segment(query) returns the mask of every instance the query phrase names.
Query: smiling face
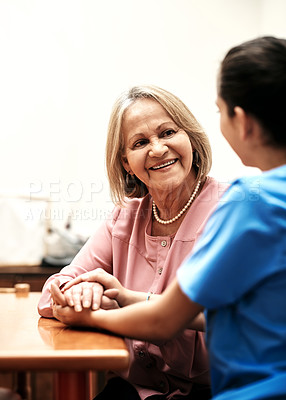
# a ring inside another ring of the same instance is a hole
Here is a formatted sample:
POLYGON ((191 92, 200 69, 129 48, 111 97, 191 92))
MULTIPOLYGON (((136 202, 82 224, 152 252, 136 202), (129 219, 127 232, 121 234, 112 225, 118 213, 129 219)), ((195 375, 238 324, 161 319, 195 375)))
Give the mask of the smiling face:
POLYGON ((146 186, 153 197, 156 191, 170 192, 181 187, 189 193, 190 188, 192 188, 195 180, 195 174, 192 170, 193 150, 190 140, 186 132, 178 127, 162 106, 157 102, 151 99, 140 99, 133 103, 125 112, 122 125, 125 147, 125 153, 123 157, 123 164, 126 171, 137 176, 146 186))

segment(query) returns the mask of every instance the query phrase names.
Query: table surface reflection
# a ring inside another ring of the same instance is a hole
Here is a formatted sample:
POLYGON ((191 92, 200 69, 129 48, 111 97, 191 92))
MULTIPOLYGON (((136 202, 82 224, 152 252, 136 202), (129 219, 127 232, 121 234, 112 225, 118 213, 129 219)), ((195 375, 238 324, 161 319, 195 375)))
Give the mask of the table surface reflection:
POLYGON ((54 319, 40 318, 37 311, 37 306, 40 296, 39 292, 30 292, 26 297, 10 293, 0 293, 0 319, 1 323, 0 336, 0 370, 59 370, 64 371, 79 370, 98 370, 96 371, 123 369, 128 367, 129 355, 123 339, 113 335, 92 330, 83 330, 71 328, 54 319))

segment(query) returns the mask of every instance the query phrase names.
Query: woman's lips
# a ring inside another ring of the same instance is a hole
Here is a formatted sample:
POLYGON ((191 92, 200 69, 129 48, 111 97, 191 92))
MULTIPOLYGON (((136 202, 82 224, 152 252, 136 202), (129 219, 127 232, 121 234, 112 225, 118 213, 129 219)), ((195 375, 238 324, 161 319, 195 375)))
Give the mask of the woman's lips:
POLYGON ((156 170, 164 168, 175 163, 178 159, 175 159, 168 161, 164 163, 159 164, 150 168, 150 170, 156 170))

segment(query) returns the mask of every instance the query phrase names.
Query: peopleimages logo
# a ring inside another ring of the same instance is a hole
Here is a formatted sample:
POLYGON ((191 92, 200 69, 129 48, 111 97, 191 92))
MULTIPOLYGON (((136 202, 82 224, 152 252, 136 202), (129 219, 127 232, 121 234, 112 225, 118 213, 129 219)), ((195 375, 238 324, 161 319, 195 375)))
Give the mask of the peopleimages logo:
POLYGON ((24 208, 24 218, 27 222, 36 220, 41 221, 66 221, 67 219, 81 221, 100 221, 109 219, 114 206, 110 197, 108 184, 102 180, 98 180, 90 182, 84 182, 79 180, 75 180, 68 182, 59 179, 49 182, 34 181, 30 183, 27 195, 23 198, 26 205, 24 208))
POLYGON ((79 202, 83 200, 86 202, 94 202, 97 196, 104 191, 104 182, 101 180, 90 182, 83 182, 79 180, 74 180, 71 182, 63 182, 60 179, 52 182, 31 182, 29 185, 28 192, 27 201, 32 200, 39 198, 48 199, 54 202, 79 202))
POLYGON ((30 208, 26 210, 25 220, 28 221, 38 220, 59 221, 66 221, 67 219, 71 221, 102 221, 107 220, 111 218, 111 211, 102 209, 94 208, 80 208, 74 209, 68 212, 65 208, 45 208, 47 209, 39 208, 30 208))

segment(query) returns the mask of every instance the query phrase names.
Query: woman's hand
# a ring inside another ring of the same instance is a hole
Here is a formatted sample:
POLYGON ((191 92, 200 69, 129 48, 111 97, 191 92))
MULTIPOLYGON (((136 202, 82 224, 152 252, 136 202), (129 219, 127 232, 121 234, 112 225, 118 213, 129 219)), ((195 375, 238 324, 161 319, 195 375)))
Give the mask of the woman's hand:
MULTIPOLYGON (((124 307, 140 301, 145 301, 147 297, 147 293, 134 291, 126 288, 122 286, 118 279, 111 274, 107 272, 101 268, 96 269, 78 276, 67 283, 62 290, 64 294, 68 291, 72 289, 76 285, 80 285, 85 283, 101 284, 104 289, 103 294, 101 300, 100 308, 107 310, 117 308, 124 307)), ((152 294, 152 300, 159 296, 159 295, 152 294)), ((74 290, 82 291, 83 290, 79 288, 74 290)), ((97 310, 99 307, 95 308, 91 309, 97 310)), ((87 289, 86 288, 86 293, 89 293, 87 289)), ((100 302, 96 301, 97 305, 100 302)), ((70 302, 67 304, 72 305, 70 302)))
POLYGON ((68 300, 75 297, 78 305, 78 298, 82 295, 82 304, 85 308, 84 301, 88 305, 85 307, 90 307, 91 302, 95 302, 96 308, 92 307, 93 311, 99 308, 108 309, 117 308, 124 305, 127 291, 113 275, 100 268, 95 269, 95 270, 82 274, 68 282, 63 289, 64 294, 68 293, 67 296, 68 305, 73 306, 73 303, 68 300), (101 303, 98 301, 99 297, 97 291, 94 293, 92 289, 93 285, 99 285, 105 289, 102 293, 101 303))
POLYGON ((67 306, 73 307, 76 312, 80 312, 84 308, 90 308, 93 310, 97 310, 103 304, 107 308, 116 308, 116 306, 111 307, 110 303, 112 300, 108 299, 108 301, 104 298, 103 293, 103 289, 102 285, 97 283, 91 282, 82 282, 81 284, 77 284, 73 286, 69 289, 64 291, 60 287, 60 281, 56 278, 51 285, 51 294, 52 300, 54 304, 58 304, 62 306, 67 306))
POLYGON ((60 281, 59 279, 55 279, 51 284, 50 292, 51 292, 52 303, 54 304, 58 304, 64 307, 65 306, 67 305, 67 302, 65 297, 61 291, 60 288, 60 281))
POLYGON ((104 290, 102 285, 96 282, 80 282, 82 283, 75 284, 68 289, 67 290, 65 286, 62 291, 67 303, 70 307, 74 307, 75 312, 80 312, 84 308, 95 310, 100 309, 102 301, 103 291, 104 290))

